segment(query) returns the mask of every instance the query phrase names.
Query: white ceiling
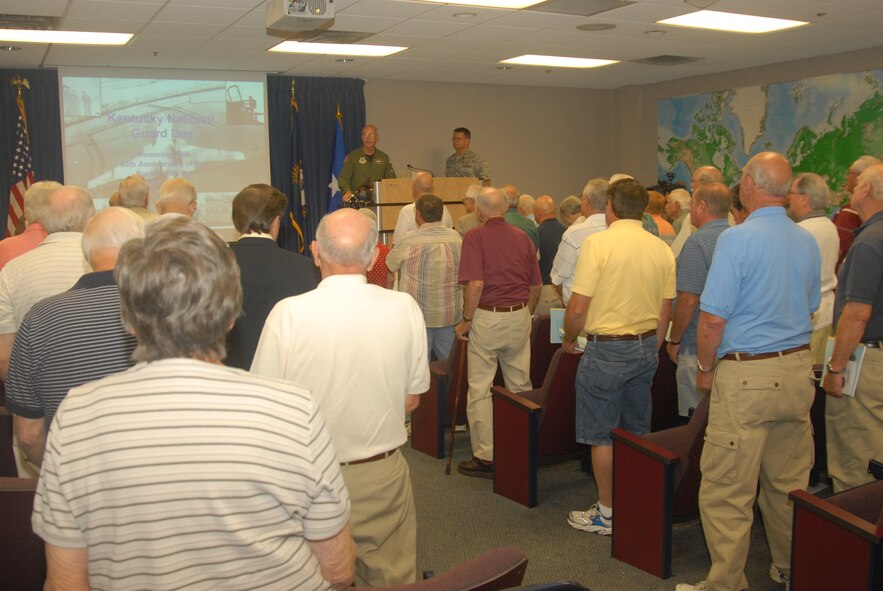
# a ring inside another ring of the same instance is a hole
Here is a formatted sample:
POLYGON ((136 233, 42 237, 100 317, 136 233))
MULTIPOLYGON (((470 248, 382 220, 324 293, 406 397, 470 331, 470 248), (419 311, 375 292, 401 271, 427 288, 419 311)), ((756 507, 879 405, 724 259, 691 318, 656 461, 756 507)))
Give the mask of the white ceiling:
MULTIPOLYGON (((356 77, 368 79, 417 80, 606 89, 657 82, 879 46, 883 29, 883 0, 720 0, 711 8, 718 10, 809 21, 812 25, 767 35, 742 35, 656 25, 656 21, 697 10, 682 0, 635 0, 632 4, 587 17, 533 10, 513 11, 428 3, 414 0, 334 0, 336 17, 332 30, 371 33, 362 43, 408 46, 408 50, 386 58, 358 58, 345 64, 332 56, 270 54, 265 51, 281 40, 266 33, 264 0, 3 0, 0 13, 61 17, 61 29, 135 33, 129 45, 116 48, 26 44, 17 52, 0 52, 0 68, 27 68, 69 66, 100 66, 264 71, 291 75, 356 77), (498 61, 526 53, 616 59, 623 63, 591 70, 515 66, 501 71, 498 61), (703 58, 695 63, 673 66, 649 66, 629 61, 665 54, 703 58), (617 28, 599 32, 583 32, 576 27, 594 23, 613 24, 617 28), (664 35, 648 36, 649 30, 664 30, 664 35), (465 12, 476 14, 469 19, 453 15, 465 12)), ((569 0, 572 7, 595 0, 569 0)))

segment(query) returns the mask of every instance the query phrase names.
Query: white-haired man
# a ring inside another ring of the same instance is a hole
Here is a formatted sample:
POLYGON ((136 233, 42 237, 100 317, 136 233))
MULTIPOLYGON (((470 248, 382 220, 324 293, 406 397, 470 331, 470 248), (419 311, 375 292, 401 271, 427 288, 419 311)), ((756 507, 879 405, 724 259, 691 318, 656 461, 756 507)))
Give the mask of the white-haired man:
POLYGON ((194 186, 186 179, 179 177, 166 180, 161 186, 159 192, 159 198, 156 204, 158 215, 174 214, 185 215, 192 218, 195 213, 197 208, 197 194, 194 186))
POLYGON ((691 196, 689 192, 684 189, 673 189, 666 197, 665 213, 667 214, 676 234, 680 232, 682 225, 685 221, 690 222, 689 214, 691 205, 691 196))
POLYGON ((3 239, 0 243, 0 271, 12 259, 36 248, 48 235, 41 220, 48 196, 52 192, 61 187, 61 184, 54 181, 39 181, 30 186, 25 194, 25 210, 24 215, 27 228, 21 234, 3 239))
POLYGON ((470 230, 481 225, 476 209, 477 198, 482 188, 480 185, 470 185, 467 190, 463 200, 467 213, 459 218, 456 223, 456 229, 462 237, 470 230))
POLYGON ((399 449, 406 441, 405 415, 419 405, 420 395, 428 389, 430 382, 425 323, 417 302, 408 294, 368 284, 366 274, 377 258, 377 227, 368 218, 353 209, 341 209, 322 218, 310 250, 323 278, 315 290, 279 301, 268 316, 250 369, 257 374, 280 378, 308 388, 326 420, 352 501, 352 534, 357 546, 356 578, 359 585, 383 586, 416 583, 416 514, 408 465, 399 449))
POLYGON ((837 271, 844 261, 850 247, 854 240, 853 231, 861 225, 862 221, 858 213, 851 205, 851 196, 857 184, 857 179, 864 170, 871 166, 880 164, 882 160, 870 155, 863 155, 854 161, 847 170, 845 190, 849 201, 835 215, 832 221, 838 229, 840 240, 840 251, 837 266, 837 271))
POLYGON ((138 215, 148 223, 156 219, 160 215, 155 212, 148 211, 149 197, 150 188, 146 179, 141 174, 133 174, 123 179, 119 184, 118 190, 120 197, 120 205, 131 210, 138 215))
POLYGON ((126 208, 113 207, 100 211, 85 228, 82 240, 83 252, 93 271, 83 275, 71 289, 41 301, 32 307, 19 328, 12 351, 6 394, 6 406, 14 416, 15 429, 20 449, 35 466, 41 466, 48 431, 58 407, 70 389, 126 369, 132 365, 131 355, 135 347, 135 338, 120 324, 119 291, 112 273, 119 250, 130 239, 144 235, 144 221, 126 208))

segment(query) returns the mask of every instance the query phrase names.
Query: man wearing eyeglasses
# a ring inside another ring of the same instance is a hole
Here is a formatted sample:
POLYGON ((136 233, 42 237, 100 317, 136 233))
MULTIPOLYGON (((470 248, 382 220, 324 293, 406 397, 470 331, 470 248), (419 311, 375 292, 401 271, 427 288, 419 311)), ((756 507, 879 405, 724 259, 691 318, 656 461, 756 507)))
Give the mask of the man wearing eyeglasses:
POLYGON ((458 127, 453 131, 452 142, 455 152, 446 160, 446 177, 473 177, 481 179, 489 178, 488 168, 485 159, 475 152, 470 150, 471 136, 470 130, 464 127, 458 127))
POLYGON ((374 182, 387 178, 397 178, 388 154, 376 148, 379 137, 377 127, 373 125, 366 125, 363 129, 361 134, 362 146, 348 154, 345 159, 338 181, 343 200, 348 202, 352 195, 362 187, 369 186, 374 182))

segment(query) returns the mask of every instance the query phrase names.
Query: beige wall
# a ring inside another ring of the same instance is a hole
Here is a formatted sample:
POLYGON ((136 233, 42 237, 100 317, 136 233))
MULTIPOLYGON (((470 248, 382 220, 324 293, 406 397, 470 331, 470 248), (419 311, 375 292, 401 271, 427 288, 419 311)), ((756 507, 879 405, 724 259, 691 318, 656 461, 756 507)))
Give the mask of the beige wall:
POLYGON ((663 98, 833 74, 883 68, 883 47, 648 85, 625 87, 614 91, 378 80, 366 80, 365 91, 368 121, 380 127, 380 148, 389 153, 400 177, 407 174, 406 164, 431 169, 436 175, 443 176, 445 159, 453 152, 450 140, 453 127, 466 126, 473 132, 472 148, 488 160, 493 184, 512 183, 535 197, 547 192, 559 201, 568 194, 578 194, 588 179, 620 172, 630 173, 649 185, 657 181, 657 139, 656 100, 663 98))
POLYGON ((616 90, 617 120, 620 140, 614 165, 630 172, 645 183, 655 183, 657 179, 657 143, 656 100, 661 99, 726 89, 789 81, 803 78, 883 68, 883 46, 877 48, 734 71, 650 85, 626 87, 616 90))
POLYGON ((463 125, 472 131, 472 148, 487 159, 493 184, 515 183, 521 191, 535 195, 550 194, 558 201, 569 194, 579 193, 587 180, 609 172, 615 153, 615 139, 610 114, 614 108, 614 93, 608 91, 491 85, 368 80, 365 85, 368 122, 378 125, 380 136, 379 147, 390 155, 399 176, 407 175, 407 164, 430 169, 438 176, 443 176, 446 158, 454 152, 451 143, 452 129, 463 125))

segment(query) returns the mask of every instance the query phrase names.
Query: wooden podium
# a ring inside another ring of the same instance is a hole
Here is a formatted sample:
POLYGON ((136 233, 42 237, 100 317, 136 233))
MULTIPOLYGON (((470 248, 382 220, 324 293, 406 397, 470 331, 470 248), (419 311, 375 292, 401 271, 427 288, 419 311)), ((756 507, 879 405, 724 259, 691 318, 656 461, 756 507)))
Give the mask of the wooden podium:
MULTIPOLYGON (((377 209, 381 233, 387 233, 387 243, 391 244, 391 235, 395 228, 399 213, 404 206, 413 202, 411 191, 412 182, 410 178, 398 178, 394 179, 383 179, 381 183, 377 209)), ((433 194, 442 198, 455 223, 465 212, 462 201, 469 186, 475 184, 480 186, 481 182, 478 178, 466 177, 435 177, 433 181, 433 194)))

